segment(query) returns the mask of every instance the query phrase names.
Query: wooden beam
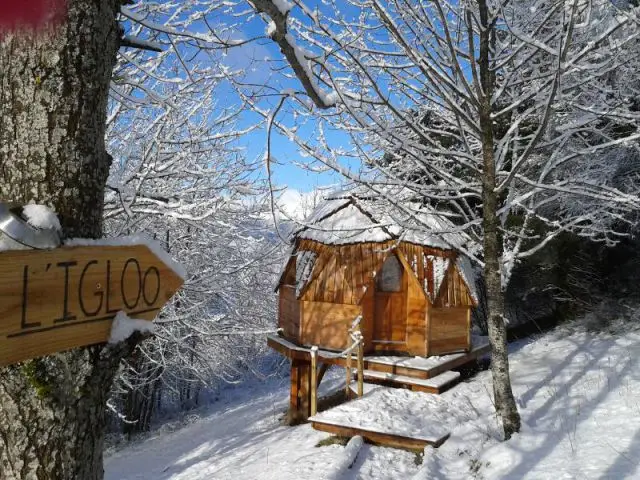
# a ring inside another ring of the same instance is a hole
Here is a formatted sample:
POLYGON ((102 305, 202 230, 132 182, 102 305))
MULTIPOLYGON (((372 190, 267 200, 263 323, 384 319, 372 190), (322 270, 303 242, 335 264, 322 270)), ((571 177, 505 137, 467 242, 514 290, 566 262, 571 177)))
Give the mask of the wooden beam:
POLYGON ((395 434, 376 432, 359 428, 325 423, 317 420, 312 420, 311 422, 314 429, 341 436, 348 437, 352 437, 358 435, 362 436, 367 442, 376 445, 396 448, 413 449, 418 449, 422 450, 425 446, 430 445, 436 448, 440 446, 449 437, 449 433, 437 439, 430 440, 413 438, 395 434))

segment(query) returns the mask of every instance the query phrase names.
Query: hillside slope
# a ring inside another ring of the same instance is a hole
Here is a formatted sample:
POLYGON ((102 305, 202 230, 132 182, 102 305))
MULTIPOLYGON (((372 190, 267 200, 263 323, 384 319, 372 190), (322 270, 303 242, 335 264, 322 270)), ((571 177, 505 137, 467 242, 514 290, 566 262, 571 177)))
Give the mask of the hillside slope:
MULTIPOLYGON (((487 371, 441 395, 455 406, 447 423, 454 426, 450 440, 437 450, 426 449, 423 465, 416 465, 416 456, 409 452, 364 445, 350 470, 338 471, 345 448, 337 445, 318 448, 315 444, 329 435, 311 429, 308 425, 285 427, 280 424, 288 394, 286 380, 273 380, 236 389, 202 418, 175 432, 159 432, 142 442, 108 456, 106 462, 106 479, 280 479, 408 479, 526 478, 535 479, 579 478, 634 478, 640 476, 640 382, 640 333, 590 333, 576 326, 562 328, 531 341, 513 344, 511 356, 514 390, 523 419, 523 430, 508 442, 501 444, 491 402, 491 378, 487 371)), ((340 370, 328 380, 334 387, 338 386, 342 376, 340 370)))

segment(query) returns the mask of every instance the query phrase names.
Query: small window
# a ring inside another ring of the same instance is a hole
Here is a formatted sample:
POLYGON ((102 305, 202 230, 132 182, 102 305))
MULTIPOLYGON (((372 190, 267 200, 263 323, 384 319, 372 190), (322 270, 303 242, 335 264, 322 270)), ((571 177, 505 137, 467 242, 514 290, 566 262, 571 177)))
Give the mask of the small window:
POLYGON ((398 258, 394 255, 390 255, 385 261, 378 277, 377 278, 377 290, 383 292, 401 292, 403 268, 398 258))

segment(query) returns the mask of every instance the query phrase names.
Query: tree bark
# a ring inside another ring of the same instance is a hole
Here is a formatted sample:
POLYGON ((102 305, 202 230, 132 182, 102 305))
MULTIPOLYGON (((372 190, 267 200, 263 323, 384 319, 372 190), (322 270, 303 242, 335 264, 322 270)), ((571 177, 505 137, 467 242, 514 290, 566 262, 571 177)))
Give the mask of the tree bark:
MULTIPOLYGON (((116 18, 120 0, 69 0, 66 21, 38 32, 4 32, 0 38, 0 200, 21 205, 32 201, 52 207, 59 215, 65 236, 100 237, 102 233, 103 195, 110 164, 104 141, 108 90, 120 37, 116 18)), ((137 337, 116 346, 100 345, 66 352, 0 369, 0 479, 98 479, 103 477, 102 449, 106 418, 105 407, 111 384, 122 358, 131 352, 137 337)))
POLYGON ((484 258, 485 266, 484 271, 486 284, 488 309, 487 316, 489 339, 491 346, 491 367, 495 407, 502 422, 505 439, 509 439, 512 435, 520 430, 521 422, 511 387, 507 343, 507 334, 504 319, 504 295, 501 276, 501 258, 502 254, 501 239, 499 234, 498 197, 496 190, 495 142, 492 116, 492 100, 495 82, 495 73, 491 70, 490 53, 491 29, 488 8, 485 0, 478 0, 481 26, 478 63, 481 84, 479 118, 481 133, 483 162, 482 181, 483 235, 484 258))

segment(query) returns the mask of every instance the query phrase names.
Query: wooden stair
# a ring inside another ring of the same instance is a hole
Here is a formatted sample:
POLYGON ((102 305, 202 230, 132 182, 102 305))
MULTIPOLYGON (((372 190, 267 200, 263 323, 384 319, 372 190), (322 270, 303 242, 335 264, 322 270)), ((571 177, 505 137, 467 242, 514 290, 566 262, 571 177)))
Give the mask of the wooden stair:
POLYGON ((364 379, 366 382, 391 386, 391 387, 406 388, 415 391, 436 394, 442 393, 456 384, 457 384, 460 378, 460 373, 455 371, 447 371, 429 379, 417 378, 412 376, 389 373, 372 370, 364 370, 364 379))

